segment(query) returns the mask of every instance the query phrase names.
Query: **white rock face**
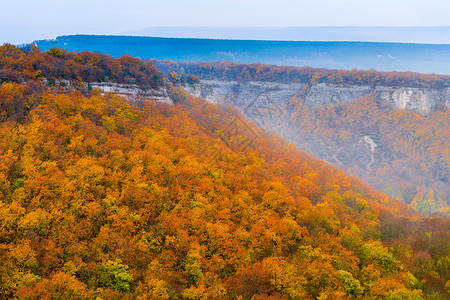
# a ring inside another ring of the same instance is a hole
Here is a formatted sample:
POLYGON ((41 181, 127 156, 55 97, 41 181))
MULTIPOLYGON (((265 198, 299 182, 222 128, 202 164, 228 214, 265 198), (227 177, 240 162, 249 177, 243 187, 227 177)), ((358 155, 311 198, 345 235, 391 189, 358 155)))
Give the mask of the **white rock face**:
POLYGON ((446 87, 442 94, 443 101, 444 101, 446 106, 449 107, 450 107, 450 87, 447 88, 446 87))
POLYGON ((244 106, 257 98, 263 93, 273 101, 279 104, 285 104, 298 92, 306 85, 302 83, 293 83, 287 84, 270 82, 254 81, 245 82, 209 80, 199 84, 183 86, 188 93, 196 97, 201 97, 212 102, 219 102, 229 98, 234 99, 233 104, 240 106, 244 106))
POLYGON ((331 84, 321 83, 315 85, 311 87, 310 91, 306 99, 306 103, 314 105, 325 105, 341 103, 349 102, 355 100, 368 94, 371 92, 371 88, 368 86, 348 86, 331 84))
POLYGON ((445 105, 449 106, 450 96, 450 92, 448 88, 442 90, 436 89, 424 89, 405 87, 396 88, 384 87, 377 87, 376 91, 381 99, 395 104, 397 108, 403 109, 407 108, 414 111, 427 113, 440 102, 444 103, 445 105))
POLYGON ((337 85, 323 83, 312 86, 306 100, 306 102, 312 105, 318 105, 325 104, 325 105, 349 102, 357 99, 375 91, 378 98, 392 103, 399 109, 409 109, 416 112, 427 113, 435 107, 439 102, 444 103, 448 107, 450 103, 450 88, 442 89, 423 89, 408 87, 395 87, 377 86, 374 90, 369 86, 337 85))
POLYGON ((97 83, 94 82, 87 84, 94 88, 100 89, 101 93, 112 92, 122 95, 133 98, 139 95, 159 101, 166 102, 172 102, 170 98, 166 89, 162 88, 158 90, 152 89, 144 90, 140 89, 138 85, 128 84, 123 84, 103 82, 97 83))
POLYGON ((360 139, 360 143, 363 142, 367 145, 370 152, 371 159, 372 160, 368 163, 367 168, 371 168, 370 167, 375 160, 374 156, 375 152, 375 147, 376 149, 377 145, 373 140, 373 139, 368 136, 364 136, 360 139))
MULTIPOLYGON (((371 86, 340 85, 324 83, 320 83, 311 87, 305 101, 310 105, 326 105, 350 102, 373 92, 377 95, 378 99, 392 103, 399 109, 407 109, 422 113, 427 113, 433 109, 438 103, 442 103, 449 107, 450 105, 450 88, 440 89, 428 89, 405 87, 395 87, 377 86, 374 90, 371 86)), ((218 102, 225 99, 233 99, 233 104, 242 107, 264 93, 280 106, 287 103, 296 93, 301 91, 306 84, 302 83, 293 83, 287 84, 271 82, 256 81, 244 82, 230 81, 208 80, 199 84, 183 86, 187 92, 196 97, 201 97, 213 102, 218 102)))

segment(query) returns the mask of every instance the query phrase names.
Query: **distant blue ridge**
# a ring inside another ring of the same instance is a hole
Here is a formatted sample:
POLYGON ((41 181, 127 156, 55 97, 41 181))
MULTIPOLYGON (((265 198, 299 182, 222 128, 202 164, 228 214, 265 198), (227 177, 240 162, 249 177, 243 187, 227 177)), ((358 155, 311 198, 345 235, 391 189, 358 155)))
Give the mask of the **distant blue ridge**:
POLYGON ((318 68, 339 69, 375 69, 381 71, 410 71, 424 73, 450 74, 450 44, 421 44, 369 42, 297 41, 232 40, 220 39, 174 38, 92 35, 68 35, 58 37, 54 40, 41 40, 35 42, 40 49, 45 51, 54 46, 71 51, 89 51, 107 53, 114 57, 118 57, 125 54, 147 59, 155 58, 155 59, 191 62, 196 61, 219 61, 224 60, 247 64, 256 62, 267 64, 298 66, 309 66, 318 68))

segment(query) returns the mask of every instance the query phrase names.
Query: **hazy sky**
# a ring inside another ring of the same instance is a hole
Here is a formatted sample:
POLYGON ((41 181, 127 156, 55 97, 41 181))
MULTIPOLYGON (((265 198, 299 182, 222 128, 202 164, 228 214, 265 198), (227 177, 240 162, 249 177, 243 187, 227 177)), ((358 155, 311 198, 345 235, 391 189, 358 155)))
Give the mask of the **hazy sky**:
POLYGON ((8 41, 16 44, 18 40, 50 38, 63 34, 86 33, 113 34, 153 26, 446 26, 450 25, 450 0, 281 0, 149 0, 23 0, 21 1, 2 1, 0 13, 0 43, 8 41))

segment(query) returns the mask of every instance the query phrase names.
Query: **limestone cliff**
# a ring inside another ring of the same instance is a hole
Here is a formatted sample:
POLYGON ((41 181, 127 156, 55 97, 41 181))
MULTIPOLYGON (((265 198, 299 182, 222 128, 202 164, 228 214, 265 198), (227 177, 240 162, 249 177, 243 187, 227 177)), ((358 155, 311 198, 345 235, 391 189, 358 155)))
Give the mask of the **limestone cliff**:
MULTIPOLYGON (((320 83, 310 87, 306 98, 306 102, 311 105, 324 105, 342 103, 353 101, 370 93, 375 91, 377 98, 394 104, 398 108, 403 109, 407 108, 416 112, 427 113, 440 103, 450 107, 450 88, 439 89, 404 87, 398 87, 376 86, 375 88, 368 86, 344 85, 340 85, 324 83, 320 83)), ((232 81, 206 80, 199 84, 183 86, 187 92, 196 97, 202 97, 213 102, 219 102, 229 98, 236 106, 243 106, 257 98, 260 94, 264 93, 276 103, 280 105, 286 104, 296 93, 301 91, 307 85, 303 83, 292 83, 288 84, 280 83, 257 81, 242 82, 232 81)))
POLYGON ((144 90, 141 86, 134 84, 121 84, 109 82, 92 82, 87 84, 87 87, 99 89, 102 93, 113 92, 118 94, 123 95, 130 99, 134 98, 140 95, 141 96, 159 101, 166 102, 171 102, 169 94, 166 87, 162 86, 158 89, 153 89, 149 88, 144 90))
POLYGON ((440 89, 425 89, 405 87, 396 88, 379 86, 375 90, 379 96, 379 98, 395 104, 397 108, 403 109, 408 108, 411 110, 419 112, 428 112, 438 105, 440 103, 444 103, 448 108, 450 104, 450 88, 440 89))
POLYGON ((187 92, 196 97, 201 97, 212 102, 220 102, 229 99, 237 106, 245 106, 263 93, 270 97, 274 101, 278 104, 285 104, 298 92, 307 84, 299 83, 293 83, 287 84, 270 82, 254 81, 243 82, 211 80, 212 81, 204 81, 199 84, 183 86, 187 92))

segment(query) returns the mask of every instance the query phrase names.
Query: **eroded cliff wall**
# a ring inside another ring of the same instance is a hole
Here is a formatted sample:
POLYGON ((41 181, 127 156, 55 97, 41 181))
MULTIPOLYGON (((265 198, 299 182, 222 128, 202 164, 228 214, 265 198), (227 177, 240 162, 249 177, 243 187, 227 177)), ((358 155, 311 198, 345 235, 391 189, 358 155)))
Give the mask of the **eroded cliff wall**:
POLYGON ((342 103, 353 101, 374 91, 378 98, 392 103, 398 108, 403 109, 407 108, 416 112, 427 113, 441 103, 450 107, 450 88, 439 89, 404 87, 396 87, 378 86, 374 88, 369 86, 341 85, 322 83, 317 84, 310 87, 303 83, 293 83, 287 84, 270 82, 256 81, 243 82, 231 81, 208 80, 198 84, 184 86, 187 92, 196 97, 202 97, 213 102, 219 102, 230 98, 236 106, 242 106, 254 100, 263 93, 271 98, 274 102, 281 105, 286 103, 297 93, 302 91, 303 89, 308 88, 306 102, 311 105, 324 105, 342 103))

